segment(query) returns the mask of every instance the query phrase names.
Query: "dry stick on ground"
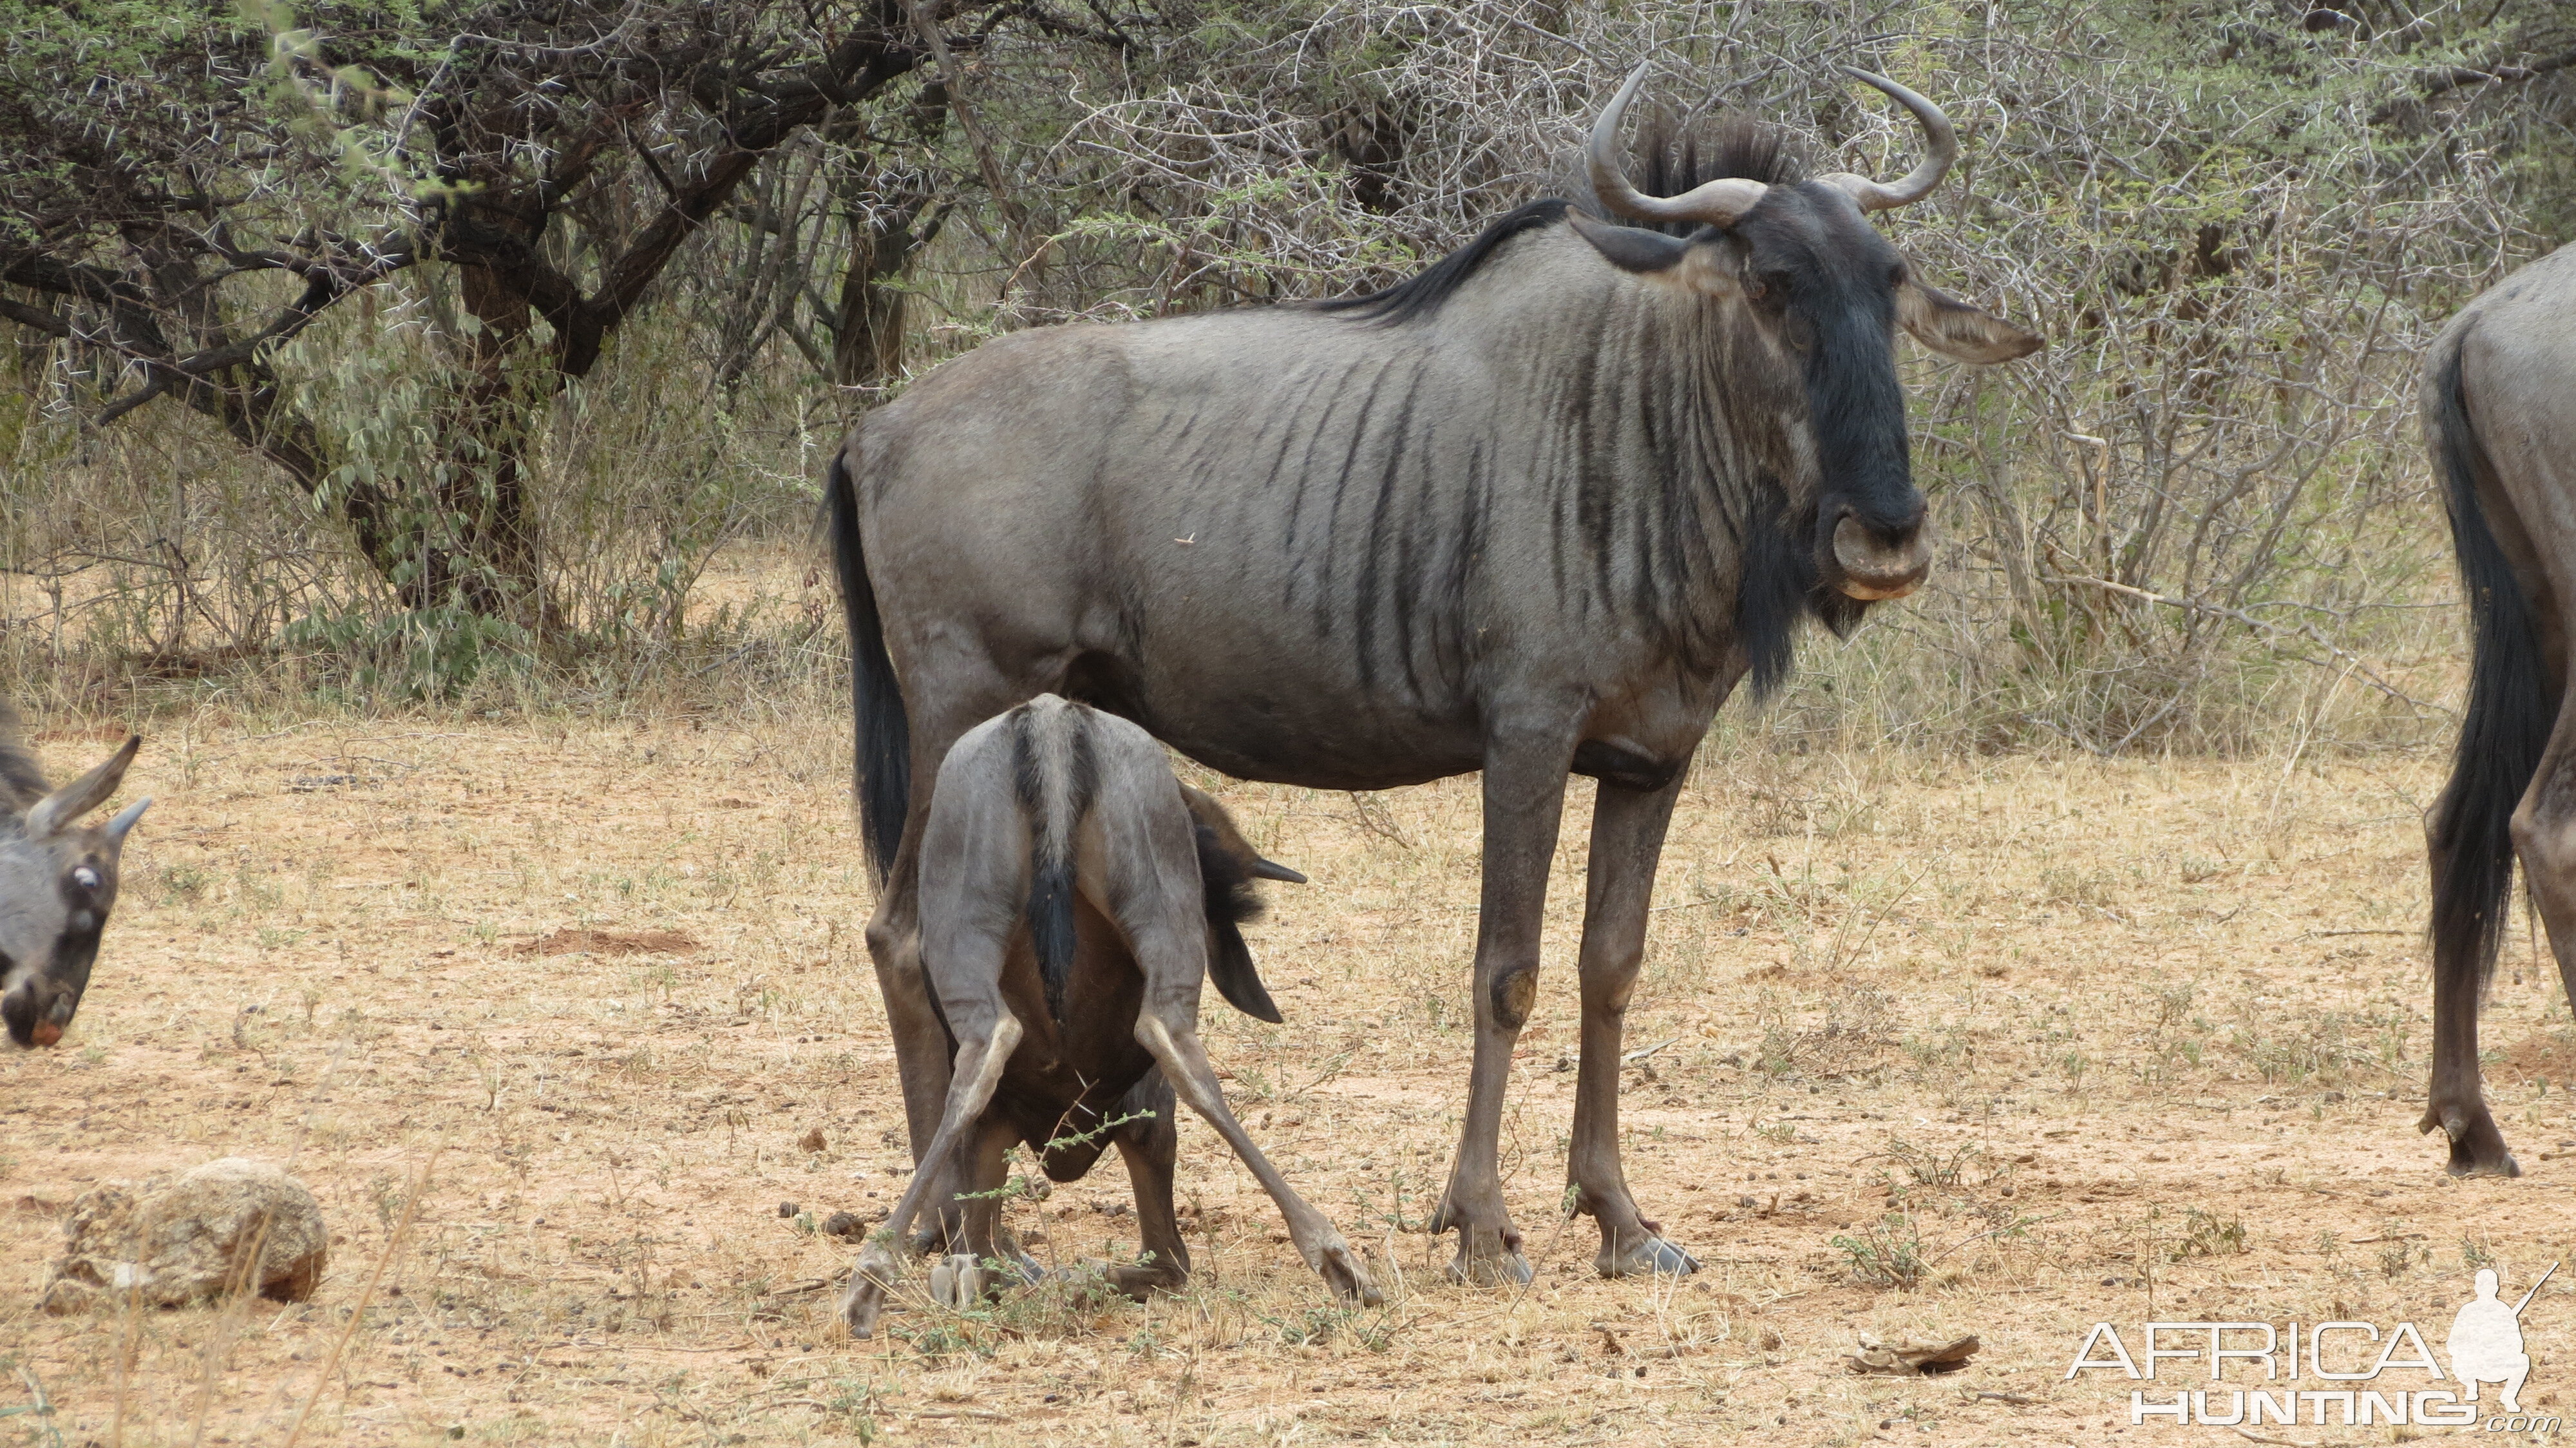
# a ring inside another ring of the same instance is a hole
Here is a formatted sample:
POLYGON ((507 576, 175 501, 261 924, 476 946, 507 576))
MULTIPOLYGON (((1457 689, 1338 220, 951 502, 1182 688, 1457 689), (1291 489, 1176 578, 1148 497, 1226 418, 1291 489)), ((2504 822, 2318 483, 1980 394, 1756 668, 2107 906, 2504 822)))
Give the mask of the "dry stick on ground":
POLYGON ((306 1423, 338 1368, 349 1342, 361 1324, 384 1272, 415 1219, 424 1188, 439 1156, 436 1152, 415 1174, 405 1199, 403 1212, 394 1225, 342 1330, 319 1371, 314 1384, 283 1443, 283 1448, 295 1448, 306 1423))

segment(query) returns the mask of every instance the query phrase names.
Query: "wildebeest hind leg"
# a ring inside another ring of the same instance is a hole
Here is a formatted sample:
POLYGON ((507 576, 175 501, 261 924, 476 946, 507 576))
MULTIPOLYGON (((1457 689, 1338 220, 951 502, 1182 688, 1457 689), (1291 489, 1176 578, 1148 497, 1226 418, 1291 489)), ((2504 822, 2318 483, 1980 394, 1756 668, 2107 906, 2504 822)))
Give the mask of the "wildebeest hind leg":
POLYGON ((1603 1236, 1595 1267, 1604 1276, 1692 1272, 1699 1266, 1687 1252, 1662 1237, 1659 1224, 1642 1217, 1626 1184, 1619 1151, 1618 1108, 1624 1017, 1639 970, 1657 861, 1682 780, 1647 793, 1601 782, 1596 797, 1589 854, 1587 901, 1579 963, 1582 1014, 1580 1060, 1567 1176, 1576 1190, 1575 1209, 1594 1216, 1603 1236))
POLYGON ((951 1160, 971 1133, 982 1133, 982 1116, 1024 1031, 1017 1019, 1004 1010, 988 1021, 955 1020, 961 1038, 954 1089, 949 1092, 945 1114, 907 1191, 862 1252, 842 1300, 841 1312, 855 1337, 868 1338, 882 1309, 883 1293, 900 1268, 896 1249, 933 1192, 950 1191, 951 1174, 930 1169, 929 1164, 951 1160))
MULTIPOLYGON (((2555 730, 2511 823, 2514 846, 2532 902, 2542 922, 2568 999, 2576 1004, 2576 709, 2562 709, 2555 730)), ((2465 1006, 2470 1033, 2462 1058, 2469 1063, 2468 1099, 2477 1106, 2477 1118, 2495 1138, 2492 1150, 2501 1157, 2504 1174, 2519 1174, 2486 1113, 2476 1076, 2475 999, 2465 1006)), ((2454 1141, 2454 1171, 2458 1171, 2459 1143, 2454 1141)))
POLYGON ((1153 1291, 1177 1291, 1186 1281, 1191 1263, 1174 1213, 1173 1188, 1177 1151, 1176 1096, 1168 1081, 1158 1069, 1145 1075, 1120 1103, 1116 1115, 1136 1118, 1117 1128, 1113 1138, 1129 1176, 1144 1257, 1139 1264, 1112 1267, 1104 1274, 1117 1290, 1141 1302, 1153 1291))
MULTIPOLYGON (((948 1036, 934 1009, 921 959, 918 905, 918 852, 924 800, 918 798, 866 931, 867 944, 887 1014, 918 1183, 946 1176, 942 1160, 930 1154, 930 1144, 939 1132, 950 1083, 948 1036)), ((934 1211, 931 1232, 942 1239, 954 1212, 934 1211)), ((923 1248, 937 1247, 937 1241, 924 1241, 923 1248)))
MULTIPOLYGON (((1303 1259, 1344 1299, 1376 1307, 1383 1298, 1365 1264, 1332 1224, 1296 1193, 1233 1117, 1193 1028, 1196 999, 1156 1001, 1151 994, 1136 1024, 1136 1037, 1154 1056, 1178 1096, 1213 1125, 1280 1210, 1303 1259)), ((1147 980, 1155 981, 1158 975, 1149 963, 1147 980)))

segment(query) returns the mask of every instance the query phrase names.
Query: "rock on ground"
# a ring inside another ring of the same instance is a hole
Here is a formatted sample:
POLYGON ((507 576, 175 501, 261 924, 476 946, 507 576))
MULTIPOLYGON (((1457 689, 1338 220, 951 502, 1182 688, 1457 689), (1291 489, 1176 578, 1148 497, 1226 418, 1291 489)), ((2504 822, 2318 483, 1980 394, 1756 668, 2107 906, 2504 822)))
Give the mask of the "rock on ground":
POLYGON ((172 1308, 216 1299, 247 1284, 272 1300, 301 1301, 312 1295, 327 1262, 328 1230, 312 1192, 274 1166, 242 1158, 222 1158, 175 1175, 101 1186, 76 1200, 64 1225, 68 1241, 41 1301, 46 1312, 63 1315, 95 1304, 122 1305, 130 1290, 142 1305, 172 1308))

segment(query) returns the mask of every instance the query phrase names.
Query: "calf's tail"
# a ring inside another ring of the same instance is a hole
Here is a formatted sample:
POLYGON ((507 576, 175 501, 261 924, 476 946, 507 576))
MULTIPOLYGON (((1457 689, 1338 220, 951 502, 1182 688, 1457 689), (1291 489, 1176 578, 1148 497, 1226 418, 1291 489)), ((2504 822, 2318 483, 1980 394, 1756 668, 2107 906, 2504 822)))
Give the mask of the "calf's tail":
POLYGON ((2492 471, 2462 398, 2458 341, 2447 338, 2429 374, 2425 412, 2428 443, 2442 489, 2472 623, 2472 667, 2468 699, 2450 779, 2437 804, 2428 836, 2432 883, 2431 936, 2437 982, 2474 981, 2482 994, 2498 954, 2515 863, 2509 823, 2546 747, 2558 708, 2545 677, 2536 621, 2480 504, 2478 480, 2492 471))
POLYGON ((1087 708, 1077 704, 1049 710, 1023 704, 1011 714, 1015 793, 1031 836, 1031 887, 1025 910, 1050 1015, 1060 1024, 1067 1022, 1065 992, 1076 950, 1077 832, 1096 795, 1098 771, 1087 708))
POLYGON ((828 468, 825 491, 826 523, 850 646, 854 729, 854 786, 860 810, 863 846, 877 885, 883 887, 905 829, 910 788, 909 725, 905 702, 887 650, 863 551, 855 486, 845 463, 846 448, 836 453, 828 468))

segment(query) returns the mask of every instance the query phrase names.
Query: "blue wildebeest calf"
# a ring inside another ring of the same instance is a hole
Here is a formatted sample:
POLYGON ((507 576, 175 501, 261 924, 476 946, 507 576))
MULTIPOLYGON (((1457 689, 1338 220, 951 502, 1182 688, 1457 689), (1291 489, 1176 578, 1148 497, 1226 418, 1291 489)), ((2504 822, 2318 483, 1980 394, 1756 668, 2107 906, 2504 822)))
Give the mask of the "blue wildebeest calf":
POLYGON ((82 825, 80 819, 113 796, 142 740, 132 735, 110 759, 61 789, 52 789, 24 738, 15 711, 0 703, 0 1021, 18 1047, 53 1046, 60 1041, 80 1005, 116 895, 122 843, 151 800, 135 802, 102 825, 82 825))
POLYGON ((1130 1168, 1147 1262, 1110 1271, 1112 1284, 1132 1294, 1180 1285, 1188 1266, 1172 1208, 1173 1095, 1208 1119, 1281 1209, 1299 1253, 1342 1297, 1375 1305, 1381 1297, 1365 1265, 1329 1221, 1290 1187, 1231 1114, 1195 1032, 1202 981, 1212 975, 1228 1000, 1261 1020, 1279 1020, 1237 928, 1252 908, 1248 878, 1304 879, 1255 855, 1214 801, 1177 783, 1154 739, 1137 725, 1048 693, 967 731, 945 757, 933 789, 921 844, 921 957, 932 994, 955 1044, 953 1082, 938 1129, 901 1201, 861 1255, 842 1304, 854 1335, 871 1334, 907 1231, 943 1183, 965 1183, 964 1254, 940 1269, 960 1299, 976 1292, 974 1263, 995 1255, 996 1197, 1010 1145, 1026 1141, 1053 1180, 1078 1178, 1113 1141, 1130 1168))

